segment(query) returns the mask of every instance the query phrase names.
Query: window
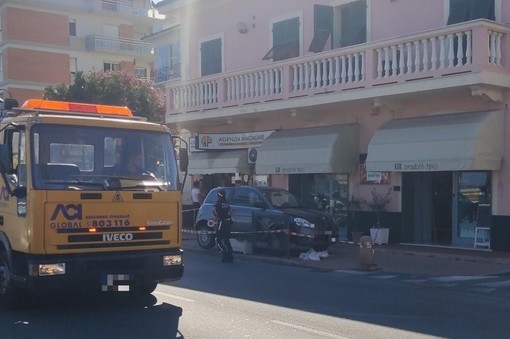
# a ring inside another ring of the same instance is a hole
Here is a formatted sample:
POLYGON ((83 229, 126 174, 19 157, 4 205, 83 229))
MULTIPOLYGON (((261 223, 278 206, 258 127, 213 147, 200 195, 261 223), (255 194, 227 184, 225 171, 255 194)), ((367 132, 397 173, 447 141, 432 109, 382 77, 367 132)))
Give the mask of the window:
POLYGON ((449 25, 472 20, 483 18, 491 20, 495 20, 495 0, 450 0, 449 11, 449 15, 447 23, 449 25))
POLYGON ((234 196, 232 202, 233 205, 237 205, 250 207, 254 207, 256 203, 261 201, 260 198, 257 193, 249 189, 241 188, 236 188, 234 192, 234 196))
POLYGON ((59 143, 50 143, 50 163, 71 164, 76 164, 81 171, 94 171, 94 145, 81 144, 67 143, 69 144, 59 143))
POLYGON ((333 46, 335 48, 344 47, 359 44, 366 42, 367 28, 367 7, 366 0, 357 0, 334 8, 334 28, 333 37, 334 41, 333 46))
POLYGON ((108 37, 117 38, 119 37, 119 27, 116 25, 107 24, 103 24, 102 27, 102 31, 103 35, 108 37))
POLYGON ((155 75, 155 81, 157 82, 169 80, 171 78, 180 76, 180 63, 179 42, 175 42, 170 44, 158 47, 156 55, 157 61, 157 72, 155 75))
POLYGON ((69 35, 72 36, 76 36, 76 20, 72 19, 69 22, 69 35))
POLYGON ((103 0, 102 3, 102 8, 105 10, 113 11, 117 11, 117 5, 118 1, 112 0, 103 0))
POLYGON ((284 60, 299 56, 300 42, 300 36, 299 32, 300 22, 299 17, 289 19, 274 23, 272 31, 273 42, 273 46, 263 58, 263 60, 268 60, 272 59, 274 61, 284 60))
POLYGON ((142 79, 147 79, 147 68, 137 67, 134 69, 134 73, 135 77, 142 79))
POLYGON ((204 76, 220 73, 222 72, 222 41, 221 37, 216 39, 207 41, 201 43, 201 75, 204 76))
POLYGON ((324 48, 327 41, 332 34, 333 28, 333 8, 330 6, 314 5, 314 36, 311 44, 309 48, 309 52, 321 52, 324 48))
POLYGON ((105 62, 104 63, 103 69, 105 72, 112 71, 120 71, 120 65, 119 63, 105 62))

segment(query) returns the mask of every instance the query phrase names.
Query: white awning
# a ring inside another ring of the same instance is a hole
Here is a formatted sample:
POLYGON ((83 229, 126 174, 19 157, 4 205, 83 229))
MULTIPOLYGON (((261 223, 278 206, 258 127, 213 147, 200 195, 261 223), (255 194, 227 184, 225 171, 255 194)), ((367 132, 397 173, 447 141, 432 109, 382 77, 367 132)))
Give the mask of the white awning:
POLYGON ((202 174, 231 173, 235 173, 250 174, 250 166, 248 162, 248 153, 247 149, 240 149, 238 150, 191 152, 189 162, 188 173, 197 175, 202 174))
POLYGON ((276 131, 267 138, 259 149, 256 162, 256 174, 293 174, 316 173, 350 173, 355 171, 359 163, 359 124, 349 124, 310 128, 292 129, 276 131))
POLYGON ((504 127, 503 112, 497 111, 453 114, 394 120, 383 125, 374 135, 369 143, 366 164, 367 171, 386 171, 409 172, 480 170, 496 170, 500 168, 503 154, 504 136, 504 127))

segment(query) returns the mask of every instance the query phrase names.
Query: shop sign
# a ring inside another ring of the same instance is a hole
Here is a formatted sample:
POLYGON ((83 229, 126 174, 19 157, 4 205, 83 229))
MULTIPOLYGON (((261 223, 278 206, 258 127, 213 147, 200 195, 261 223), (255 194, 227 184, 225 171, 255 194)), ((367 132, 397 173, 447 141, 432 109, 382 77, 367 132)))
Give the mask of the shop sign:
POLYGON ((418 161, 420 162, 404 163, 394 163, 394 171, 408 172, 406 171, 415 172, 439 171, 439 164, 436 162, 430 162, 424 161, 422 162, 418 161))
POLYGON ((199 133, 195 138, 195 148, 203 150, 206 149, 213 150, 224 149, 243 149, 260 147, 265 139, 275 131, 272 130, 270 131, 265 131, 245 133, 219 134, 199 133))

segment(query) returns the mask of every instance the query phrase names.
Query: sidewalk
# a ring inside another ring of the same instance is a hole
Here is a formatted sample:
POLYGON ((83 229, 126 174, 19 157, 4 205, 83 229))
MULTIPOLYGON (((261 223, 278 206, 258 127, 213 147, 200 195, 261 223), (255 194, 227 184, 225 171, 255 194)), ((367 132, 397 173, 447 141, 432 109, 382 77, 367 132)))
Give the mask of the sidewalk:
MULTIPOLYGON (((379 267, 378 272, 411 274, 431 276, 470 276, 487 275, 510 274, 510 253, 475 249, 458 249, 442 247, 436 247, 413 245, 375 245, 375 262, 379 267)), ((263 253, 244 254, 240 253, 235 254, 236 260, 257 260, 280 264, 293 265, 323 270, 355 270, 359 271, 368 270, 359 264, 359 247, 347 242, 340 242, 330 246, 327 251, 329 256, 318 261, 300 259, 296 256, 288 258, 284 256, 273 256, 263 253)), ((199 247, 194 236, 189 234, 183 234, 183 247, 184 251, 192 250, 201 251, 220 256, 217 249, 205 250, 199 247)))

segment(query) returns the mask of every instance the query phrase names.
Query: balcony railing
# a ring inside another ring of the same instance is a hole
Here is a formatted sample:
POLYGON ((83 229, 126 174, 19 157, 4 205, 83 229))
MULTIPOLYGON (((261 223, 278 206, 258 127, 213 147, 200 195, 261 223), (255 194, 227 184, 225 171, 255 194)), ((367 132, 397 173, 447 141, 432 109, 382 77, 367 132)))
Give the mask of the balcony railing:
POLYGON ((154 45, 141 42, 142 41, 128 39, 116 38, 98 35, 91 35, 86 37, 86 49, 89 51, 105 51, 115 53, 120 53, 134 55, 152 55, 154 50, 154 45))
POLYGON ((170 66, 159 68, 155 68, 152 72, 152 79, 154 79, 155 83, 161 83, 167 81, 169 81, 175 79, 179 79, 181 76, 181 67, 180 63, 178 63, 171 66, 170 66))
POLYGON ((370 88, 387 84, 397 84, 427 78, 438 78, 461 73, 478 73, 484 71, 503 73, 510 73, 510 68, 505 62, 509 57, 508 52, 504 47, 509 45, 508 37, 509 27, 485 20, 478 20, 408 36, 363 44, 295 58, 248 70, 220 74, 191 81, 169 85, 170 113, 180 113, 249 104, 321 94, 336 93, 355 88, 370 88))
POLYGON ((133 2, 129 1, 115 0, 91 0, 93 1, 88 1, 89 9, 95 11, 100 11, 125 16, 144 17, 148 17, 149 6, 136 6, 133 2))

